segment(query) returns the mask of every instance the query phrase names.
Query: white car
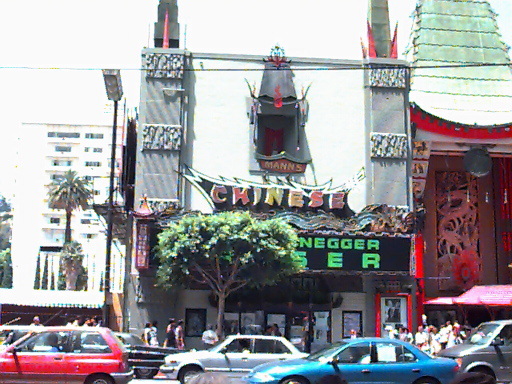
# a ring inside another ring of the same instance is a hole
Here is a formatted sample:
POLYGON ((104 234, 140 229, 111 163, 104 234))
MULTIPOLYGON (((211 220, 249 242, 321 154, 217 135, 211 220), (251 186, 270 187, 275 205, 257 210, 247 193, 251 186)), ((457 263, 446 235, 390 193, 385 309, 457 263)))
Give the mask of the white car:
POLYGON ((160 366, 160 372, 164 373, 170 380, 178 380, 182 383, 186 383, 193 376, 201 372, 222 372, 231 377, 241 378, 246 375, 256 366, 265 363, 307 357, 306 353, 301 352, 289 341, 283 337, 256 335, 231 335, 217 345, 208 350, 185 352, 166 356, 164 365, 160 366))

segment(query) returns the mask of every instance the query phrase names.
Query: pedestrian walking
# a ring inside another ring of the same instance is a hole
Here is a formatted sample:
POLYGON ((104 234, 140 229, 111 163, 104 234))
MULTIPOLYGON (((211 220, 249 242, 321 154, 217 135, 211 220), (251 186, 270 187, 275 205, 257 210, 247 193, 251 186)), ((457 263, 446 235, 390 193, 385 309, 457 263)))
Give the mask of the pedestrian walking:
POLYGON ((164 342, 164 347, 175 348, 177 348, 176 337, 176 322, 174 318, 169 318, 169 320, 168 324, 166 328, 166 338, 164 342))
POLYGON ((176 345, 179 350, 184 350, 185 348, 184 331, 184 327, 183 329, 184 322, 183 320, 179 320, 176 327, 175 333, 176 341, 176 345))

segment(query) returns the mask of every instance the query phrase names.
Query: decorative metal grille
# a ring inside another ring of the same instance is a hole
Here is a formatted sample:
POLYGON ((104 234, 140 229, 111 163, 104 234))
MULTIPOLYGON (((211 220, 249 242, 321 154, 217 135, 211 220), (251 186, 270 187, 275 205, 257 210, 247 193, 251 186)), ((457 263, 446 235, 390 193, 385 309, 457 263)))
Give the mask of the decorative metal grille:
POLYGON ((481 272, 481 259, 479 255, 479 228, 478 205, 478 190, 477 179, 466 172, 436 172, 435 178, 436 184, 437 243, 437 252, 438 286, 440 290, 467 290, 479 281, 481 272))

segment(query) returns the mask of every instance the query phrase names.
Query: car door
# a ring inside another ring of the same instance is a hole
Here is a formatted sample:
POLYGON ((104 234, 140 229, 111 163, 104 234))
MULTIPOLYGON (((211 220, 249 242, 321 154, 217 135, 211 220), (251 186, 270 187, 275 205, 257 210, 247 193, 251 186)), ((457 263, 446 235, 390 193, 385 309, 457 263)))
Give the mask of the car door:
POLYGON ((368 367, 368 378, 371 383, 388 384, 408 384, 413 382, 421 376, 427 375, 433 372, 427 372, 412 352, 403 345, 392 340, 382 340, 374 343, 372 349, 374 353, 372 356, 372 362, 368 367))
POLYGON ((111 349, 107 342, 102 335, 102 334, 93 328, 89 329, 86 327, 82 330, 73 331, 70 340, 70 352, 65 356, 66 360, 66 372, 69 377, 80 383, 84 382, 85 377, 93 373, 102 372, 108 373, 117 371, 119 364, 119 360, 115 358, 111 349))
POLYGON ((67 380, 65 365, 65 352, 64 348, 66 341, 66 337, 65 333, 50 332, 41 332, 35 334, 17 346, 15 350, 7 349, 9 360, 4 367, 11 377, 1 382, 12 383, 22 383, 26 384, 56 382, 64 382, 73 383, 73 380, 67 380))
POLYGON ((333 373, 339 375, 349 383, 354 384, 368 384, 372 382, 371 376, 371 359, 372 347, 369 341, 352 342, 341 350, 338 354, 334 356, 333 373))
POLYGON ((233 340, 230 344, 226 346, 225 358, 226 366, 230 376, 239 377, 243 376, 249 372, 252 368, 253 348, 252 338, 246 337, 241 337, 233 340))
POLYGON ((255 338, 253 344, 253 349, 250 357, 249 364, 250 369, 251 369, 258 365, 269 362, 276 361, 283 361, 288 359, 292 357, 292 354, 288 347, 279 339, 267 338, 255 338))

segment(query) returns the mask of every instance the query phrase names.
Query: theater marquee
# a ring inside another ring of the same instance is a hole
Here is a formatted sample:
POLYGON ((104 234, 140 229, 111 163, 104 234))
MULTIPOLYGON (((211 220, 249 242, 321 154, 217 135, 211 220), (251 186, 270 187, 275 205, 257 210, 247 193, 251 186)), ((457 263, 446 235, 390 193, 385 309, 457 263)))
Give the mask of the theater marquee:
POLYGON ((298 211, 319 211, 330 212, 339 217, 350 217, 353 213, 347 205, 348 194, 355 184, 364 178, 364 171, 360 171, 352 180, 341 186, 333 187, 331 182, 316 186, 304 185, 288 180, 277 182, 264 182, 260 183, 238 179, 230 179, 222 177, 213 178, 189 168, 183 176, 199 190, 215 211, 226 211, 238 209, 250 210, 256 212, 264 212, 281 210, 298 211))
POLYGON ((308 234, 299 236, 299 245, 296 252, 296 260, 305 270, 332 270, 361 273, 390 272, 398 272, 409 273, 411 252, 411 237, 376 237, 341 235, 326 235, 308 234))

